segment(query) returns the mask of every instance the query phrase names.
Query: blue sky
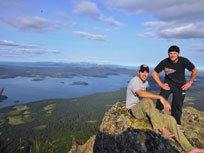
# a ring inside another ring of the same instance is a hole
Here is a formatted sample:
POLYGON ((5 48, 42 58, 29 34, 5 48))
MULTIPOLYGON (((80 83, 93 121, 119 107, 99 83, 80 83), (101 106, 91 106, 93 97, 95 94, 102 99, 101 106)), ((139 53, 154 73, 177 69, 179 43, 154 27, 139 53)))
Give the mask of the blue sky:
POLYGON ((168 56, 167 51, 171 45, 178 45, 181 51, 180 55, 188 58, 199 68, 204 68, 204 0, 153 0, 149 1, 145 0, 56 0, 0 0, 0 61, 38 62, 39 61, 62 62, 89 62, 103 64, 113 64, 131 66, 137 66, 145 63, 151 66, 156 66, 160 61, 168 56))

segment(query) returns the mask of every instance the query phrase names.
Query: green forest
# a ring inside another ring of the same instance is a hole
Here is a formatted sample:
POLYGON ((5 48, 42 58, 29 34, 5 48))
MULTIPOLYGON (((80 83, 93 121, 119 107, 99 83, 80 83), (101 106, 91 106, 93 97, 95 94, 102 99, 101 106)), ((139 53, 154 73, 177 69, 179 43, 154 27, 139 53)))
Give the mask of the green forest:
POLYGON ((45 148, 47 145, 47 150, 51 149, 55 153, 66 153, 70 150, 72 143, 73 137, 80 144, 84 143, 88 140, 90 136, 97 133, 100 124, 105 112, 117 101, 125 101, 125 89, 120 89, 119 91, 103 93, 98 93, 88 96, 81 97, 72 99, 57 99, 45 100, 27 104, 25 105, 19 105, 5 108, 0 110, 4 115, 0 119, 0 153, 17 153, 38 152, 32 150, 36 149, 39 150, 39 144, 45 148))

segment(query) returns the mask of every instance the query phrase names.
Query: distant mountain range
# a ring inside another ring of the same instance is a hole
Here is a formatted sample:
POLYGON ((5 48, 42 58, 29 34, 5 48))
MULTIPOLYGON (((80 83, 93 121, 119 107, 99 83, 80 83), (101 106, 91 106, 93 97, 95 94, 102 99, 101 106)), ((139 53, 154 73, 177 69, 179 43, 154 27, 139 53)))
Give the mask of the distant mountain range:
MULTIPOLYGON (((101 77, 106 77, 110 75, 115 75, 126 74, 132 76, 136 75, 137 73, 138 67, 133 67, 114 65, 102 65, 94 63, 83 62, 75 63, 71 63, 49 62, 0 62, 0 79, 10 78, 14 78, 19 76, 26 77, 38 77, 42 78, 46 77, 65 78, 69 77, 68 78, 80 75, 82 76, 101 77)), ((199 69, 199 74, 204 74, 204 71, 200 70, 199 69)), ((186 73, 189 77, 192 74, 187 71, 186 73)), ((150 71, 151 73, 154 69, 150 67, 150 71)), ((164 75, 164 73, 160 73, 160 75, 164 75)))
POLYGON ((0 62, 0 77, 1 79, 6 78, 12 78, 20 76, 25 77, 42 77, 40 78, 47 77, 54 77, 63 78, 76 76, 80 75, 83 76, 102 77, 106 77, 109 75, 118 75, 122 74, 135 75, 137 70, 137 68, 130 68, 114 65, 101 65, 90 63, 83 62, 79 63, 65 63, 45 62, 34 62, 36 63, 28 62, 0 62))
POLYGON ((44 66, 42 67, 47 66, 49 67, 52 66, 50 67, 54 66, 52 67, 58 66, 56 67, 61 66, 72 66, 76 67, 74 66, 86 67, 101 66, 107 66, 113 68, 123 68, 134 69, 138 67, 127 66, 123 66, 111 64, 103 65, 94 63, 84 62, 72 62, 68 63, 56 62, 0 62, 0 65, 7 65, 22 66, 26 66, 24 65, 33 67, 40 66, 38 67, 44 66))

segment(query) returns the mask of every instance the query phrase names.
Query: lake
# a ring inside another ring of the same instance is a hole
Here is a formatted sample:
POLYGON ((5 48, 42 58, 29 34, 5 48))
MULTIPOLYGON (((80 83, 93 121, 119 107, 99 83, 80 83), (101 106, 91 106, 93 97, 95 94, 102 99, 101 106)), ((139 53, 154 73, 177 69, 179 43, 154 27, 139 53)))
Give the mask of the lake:
POLYGON ((2 102, 0 102, 0 108, 13 105, 26 103, 45 99, 60 98, 73 98, 87 95, 92 94, 97 92, 101 92, 114 91, 119 89, 123 87, 127 87, 128 81, 129 81, 131 77, 127 75, 111 75, 106 78, 90 77, 82 76, 78 76, 71 78, 55 78, 47 77, 44 79, 40 81, 31 81, 35 78, 21 77, 20 77, 5 79, 0 79, 0 89, 5 88, 3 95, 9 96, 8 97, 8 99, 7 99, 2 102), (72 82, 76 82, 79 81, 87 82, 89 84, 87 85, 72 85, 72 82))
MULTIPOLYGON (((92 94, 98 92, 106 92, 119 90, 121 88, 127 87, 129 81, 132 77, 128 75, 111 75, 106 78, 94 77, 78 76, 71 78, 55 78, 47 77, 40 81, 31 81, 37 78, 20 77, 5 79, 0 79, 0 89, 5 88, 3 95, 9 96, 7 99, 0 103, 0 108, 1 108, 18 104, 23 104, 27 103, 46 99, 65 98, 74 98, 92 94), (88 83, 88 85, 72 85, 73 82, 77 82, 82 81, 88 83)), ((199 71, 199 73, 189 90, 187 90, 185 99, 184 106, 192 106, 200 110, 204 111, 204 71, 199 71)), ((153 77, 149 77, 148 80, 151 88, 153 92, 159 93, 160 88, 158 86, 152 78, 153 77)), ((186 79, 189 80, 189 72, 186 79)))

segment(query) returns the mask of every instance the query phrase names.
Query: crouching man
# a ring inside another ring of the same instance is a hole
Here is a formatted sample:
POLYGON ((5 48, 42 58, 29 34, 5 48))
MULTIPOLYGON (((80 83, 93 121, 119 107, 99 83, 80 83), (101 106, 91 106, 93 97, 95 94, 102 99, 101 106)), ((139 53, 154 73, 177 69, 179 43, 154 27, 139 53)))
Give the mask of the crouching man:
POLYGON ((200 149, 192 147, 192 146, 181 131, 180 130, 175 119, 172 116, 165 114, 160 113, 155 107, 152 100, 150 99, 156 99, 160 100, 164 107, 165 112, 166 111, 170 111, 171 107, 166 99, 160 95, 155 94, 147 91, 146 90, 148 83, 147 79, 149 75, 149 68, 147 65, 143 64, 144 65, 141 65, 138 71, 138 75, 131 79, 129 83, 127 88, 126 99, 126 106, 132 114, 136 119, 142 119, 146 117, 146 115, 150 118, 153 128, 153 129, 158 130, 167 138, 169 138, 174 137, 184 150, 189 153, 204 153, 204 149, 200 149))

